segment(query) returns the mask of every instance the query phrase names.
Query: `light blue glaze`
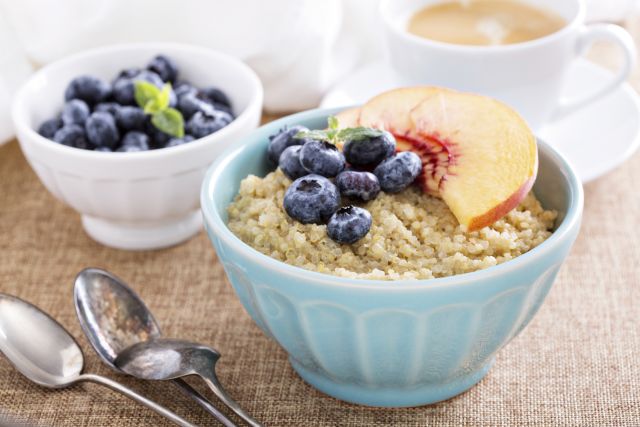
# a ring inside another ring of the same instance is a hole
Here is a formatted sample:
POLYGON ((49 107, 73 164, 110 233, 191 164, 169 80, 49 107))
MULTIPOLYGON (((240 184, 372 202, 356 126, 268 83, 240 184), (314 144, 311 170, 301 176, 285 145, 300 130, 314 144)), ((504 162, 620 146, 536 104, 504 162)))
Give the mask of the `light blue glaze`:
POLYGON ((270 170, 266 157, 267 137, 284 125, 302 124, 310 128, 325 128, 327 116, 337 110, 314 110, 293 115, 261 127, 234 149, 225 153, 210 167, 203 184, 201 197, 206 229, 229 278, 244 307, 264 332, 279 343, 288 353, 293 367, 309 384, 334 397, 356 403, 375 406, 417 406, 447 399, 465 391, 479 381, 489 369, 496 353, 528 324, 544 300, 579 231, 583 202, 582 187, 574 171, 560 155, 544 142, 539 142, 540 163, 539 174, 534 190, 545 207, 558 210, 561 214, 554 234, 540 246, 513 260, 481 271, 439 279, 395 282, 348 279, 313 272, 288 265, 259 253, 234 236, 225 225, 227 206, 237 193, 240 181, 249 174, 264 175, 270 170))

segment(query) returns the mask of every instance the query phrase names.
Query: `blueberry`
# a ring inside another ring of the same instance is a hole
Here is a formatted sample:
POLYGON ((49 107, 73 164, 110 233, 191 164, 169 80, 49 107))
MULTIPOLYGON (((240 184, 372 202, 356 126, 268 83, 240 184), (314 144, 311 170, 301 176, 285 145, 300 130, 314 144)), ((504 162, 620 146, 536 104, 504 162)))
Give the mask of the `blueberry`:
POLYGON ((375 199, 380 191, 380 185, 378 179, 373 173, 360 171, 344 171, 337 175, 335 182, 342 196, 353 197, 367 201, 375 199))
POLYGON ((150 137, 150 143, 152 146, 152 148, 160 148, 165 146, 173 136, 165 133, 158 129, 152 124, 150 120, 146 120, 145 127, 146 134, 150 137))
POLYGON ((163 81, 173 83, 177 79, 178 69, 175 63, 165 55, 158 55, 149 62, 147 69, 154 72, 160 76, 163 81))
POLYGON ((131 78, 135 81, 139 81, 140 80, 148 82, 154 84, 156 87, 161 88, 164 86, 164 82, 162 78, 156 73, 152 71, 146 70, 141 70, 138 74, 131 78))
POLYGON ((84 149, 88 149, 92 148, 90 143, 87 140, 84 129, 80 125, 74 124, 66 125, 61 128, 55 132, 53 139, 54 141, 66 146, 84 149))
POLYGON ((217 131, 228 125, 233 119, 231 116, 226 113, 219 111, 215 111, 211 114, 206 114, 200 111, 199 111, 190 118, 187 124, 188 132, 196 138, 201 138, 217 131))
POLYGON ((202 112, 208 114, 212 114, 215 110, 212 105, 200 99, 192 92, 187 92, 189 93, 184 94, 178 98, 178 108, 183 115, 186 120, 189 120, 194 114, 198 112, 202 112))
POLYGON ((107 147, 97 147, 93 150, 95 151, 102 152, 112 152, 113 150, 111 148, 107 147))
POLYGON ((55 132, 62 127, 62 120, 58 117, 47 120, 42 123, 38 129, 38 133, 42 136, 49 139, 53 139, 55 132))
POLYGON ((226 112, 234 118, 235 118, 235 116, 231 108, 232 107, 227 106, 223 104, 213 102, 215 103, 212 104, 215 110, 222 111, 226 112))
POLYGON ((161 89, 164 83, 158 74, 148 70, 142 70, 133 76, 126 75, 117 78, 113 85, 113 96, 116 101, 122 105, 135 105, 136 101, 134 95, 135 91, 134 82, 140 80, 149 82, 161 89))
POLYGON ((182 112, 185 117, 189 118, 198 111, 202 111, 208 113, 214 110, 218 111, 222 111, 228 114, 233 118, 235 118, 232 108, 228 104, 215 101, 213 97, 210 97, 192 87, 185 87, 185 83, 181 85, 178 97, 178 109, 182 112))
POLYGON ((375 168, 374 173, 378 178, 382 190, 389 193, 396 193, 402 191, 412 183, 420 173, 422 166, 421 158, 416 154, 407 150, 385 160, 375 168))
POLYGON ((345 168, 345 159, 342 153, 338 150, 336 146, 325 141, 310 139, 302 147, 300 154, 300 161, 303 167, 311 173, 318 174, 327 177, 333 177, 340 173, 345 168))
POLYGON ((165 146, 165 148, 177 146, 185 144, 193 141, 196 139, 191 135, 185 135, 184 137, 180 138, 175 137, 170 139, 165 146))
POLYGON ((343 149, 344 156, 349 163, 355 166, 365 167, 370 166, 375 166, 395 153, 396 145, 395 137, 388 132, 383 132, 381 136, 371 138, 363 137, 346 140, 343 149))
MULTIPOLYGON (((135 147, 140 149, 137 151, 146 151, 150 149, 150 140, 149 136, 142 132, 138 131, 128 131, 124 136, 121 141, 121 148, 126 147, 135 147)), ((119 149, 118 149, 118 151, 124 151, 119 149)))
POLYGON ((354 206, 347 206, 341 208, 331 216, 327 224, 327 233, 330 238, 335 241, 342 244, 351 244, 363 238, 369 232, 372 222, 371 214, 365 209, 354 206))
POLYGON ((132 79, 128 78, 123 78, 116 80, 113 86, 113 96, 116 101, 121 105, 132 105, 135 103, 134 94, 134 84, 132 79))
POLYGON ((288 215, 294 219, 304 224, 311 223, 321 224, 326 222, 332 214, 337 211, 340 205, 340 196, 336 187, 331 181, 324 177, 312 174, 296 179, 286 190, 284 198, 283 206, 288 215))
POLYGON ((140 108, 132 106, 121 106, 116 112, 115 117, 116 123, 120 129, 124 131, 135 130, 144 130, 146 121, 146 116, 143 110, 140 108))
POLYGON ((139 68, 130 68, 128 69, 123 69, 118 75, 114 81, 114 84, 117 79, 124 78, 132 78, 139 74, 142 70, 139 68))
POLYGON ((81 76, 75 78, 70 82, 65 91, 65 100, 69 101, 73 99, 79 99, 86 102, 90 107, 109 98, 111 94, 111 86, 106 82, 93 76, 81 76))
POLYGON ((214 87, 210 87, 208 88, 204 88, 199 91, 199 96, 204 99, 213 104, 216 103, 224 105, 230 108, 231 107, 231 103, 227 95, 223 91, 218 88, 214 87))
POLYGON ((306 140, 299 138, 295 138, 295 135, 301 132, 310 130, 302 125, 296 125, 289 128, 285 126, 275 134, 269 137, 270 141, 268 147, 268 158, 272 163, 277 165, 282 152, 288 147, 296 145, 302 145, 306 140))
POLYGON ((177 94, 176 96, 175 92, 171 89, 169 93, 169 106, 173 108, 177 107, 178 101, 177 94))
POLYGON ((103 112, 95 112, 90 115, 85 124, 86 133, 89 141, 96 146, 105 146, 111 148, 115 148, 119 140, 119 133, 114 118, 109 113, 103 112))
POLYGON ((116 116, 116 112, 121 108, 121 105, 115 102, 104 102, 98 104, 94 107, 93 112, 106 112, 110 114, 115 117, 116 116))
POLYGON ((72 125, 70 124, 84 125, 85 121, 86 121, 90 114, 90 110, 87 104, 83 101, 79 99, 73 99, 65 103, 61 116, 64 125, 72 125))
POLYGON ((179 98, 184 95, 188 93, 195 94, 193 95, 197 94, 197 89, 193 86, 186 82, 183 81, 176 83, 173 88, 174 91, 177 97, 179 98))
POLYGON ((303 168, 300 162, 300 156, 299 156, 302 146, 297 145, 286 148, 282 153, 279 160, 279 167, 287 177, 293 180, 309 174, 307 170, 303 168))

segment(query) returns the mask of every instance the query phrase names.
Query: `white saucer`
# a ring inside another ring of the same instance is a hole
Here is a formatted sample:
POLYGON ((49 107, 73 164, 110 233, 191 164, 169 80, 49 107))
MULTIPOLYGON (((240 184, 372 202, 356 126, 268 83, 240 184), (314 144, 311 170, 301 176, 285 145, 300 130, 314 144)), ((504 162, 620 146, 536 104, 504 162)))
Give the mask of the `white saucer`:
MULTIPOLYGON (((637 92, 628 84, 624 84, 614 92, 562 120, 549 124, 539 132, 539 136, 563 153, 575 166, 581 179, 585 183, 597 178, 620 165, 634 153, 640 144, 640 102, 637 92)), ((392 71, 387 64, 379 62, 362 67, 333 88, 324 98, 321 103, 321 107, 334 107, 361 104, 382 91, 396 87, 392 71)), ((585 59, 578 59, 573 66, 567 79, 566 97, 578 96, 612 77, 611 72, 585 59)))

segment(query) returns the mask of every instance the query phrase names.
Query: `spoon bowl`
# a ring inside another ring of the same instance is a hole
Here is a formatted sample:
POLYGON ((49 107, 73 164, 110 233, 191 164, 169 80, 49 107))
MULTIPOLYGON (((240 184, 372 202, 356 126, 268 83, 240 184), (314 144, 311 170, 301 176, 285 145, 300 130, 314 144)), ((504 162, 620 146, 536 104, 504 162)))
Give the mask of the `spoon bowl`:
POLYGON ((118 355, 114 363, 120 369, 124 372, 135 377, 153 380, 170 380, 191 375, 199 375, 207 370, 212 369, 220 357, 220 353, 211 348, 184 340, 162 339, 142 342, 128 348, 118 355))
POLYGON ((113 363, 124 372, 139 378, 151 380, 169 380, 197 374, 204 381, 214 394, 247 423, 253 427, 260 427, 261 425, 239 406, 225 391, 217 378, 215 371, 215 365, 220 356, 217 351, 204 345, 183 340, 159 338, 136 344, 126 349, 118 355, 113 363))
POLYGON ((0 350, 21 374, 36 384, 50 388, 63 388, 81 382, 91 382, 108 387, 144 405, 178 425, 186 427, 194 426, 174 413, 128 388, 107 378, 91 374, 83 374, 84 364, 84 357, 79 345, 64 327, 50 316, 35 306, 16 297, 0 293, 0 350))
MULTIPOLYGON (((76 278, 74 288, 74 299, 77 316, 83 331, 94 349, 104 363, 116 371, 123 373, 114 363, 117 356, 126 349, 134 345, 161 337, 160 327, 150 311, 139 296, 123 281, 114 275, 104 270, 95 268, 88 268, 81 271, 76 278)), ((236 427, 230 420, 202 395, 183 380, 177 379, 173 382, 185 395, 191 398, 226 427, 236 427)))
POLYGON ((72 336, 55 320, 35 306, 16 297, 0 294, 0 350, 20 373, 39 385, 50 388, 61 388, 72 384, 78 380, 84 368, 84 357, 80 347, 72 336))
POLYGON ((172 339, 158 339, 151 341, 143 342, 130 347, 118 355, 115 361, 115 365, 124 372, 136 377, 152 380, 163 380, 174 379, 192 375, 199 375, 213 369, 220 355, 217 351, 205 346, 187 341, 172 339))
POLYGON ((81 326, 92 346, 106 364, 117 371, 113 362, 120 352, 130 346, 150 339, 160 337, 161 333, 159 326, 152 314, 137 294, 119 279, 110 273, 99 269, 89 268, 82 271, 76 278, 74 290, 74 298, 77 315, 81 326))

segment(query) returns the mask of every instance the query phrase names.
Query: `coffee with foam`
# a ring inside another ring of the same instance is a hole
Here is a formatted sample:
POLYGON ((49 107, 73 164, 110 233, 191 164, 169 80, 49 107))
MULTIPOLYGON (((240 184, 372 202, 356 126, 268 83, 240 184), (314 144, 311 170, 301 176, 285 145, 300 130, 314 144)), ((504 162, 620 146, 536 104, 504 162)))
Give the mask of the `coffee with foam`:
POLYGON ((420 10, 411 17, 408 26, 408 32, 432 40, 449 43, 467 45, 502 45, 525 42, 546 36, 559 30, 566 25, 565 20, 554 12, 531 6, 525 3, 514 0, 462 0, 432 4, 420 10))

